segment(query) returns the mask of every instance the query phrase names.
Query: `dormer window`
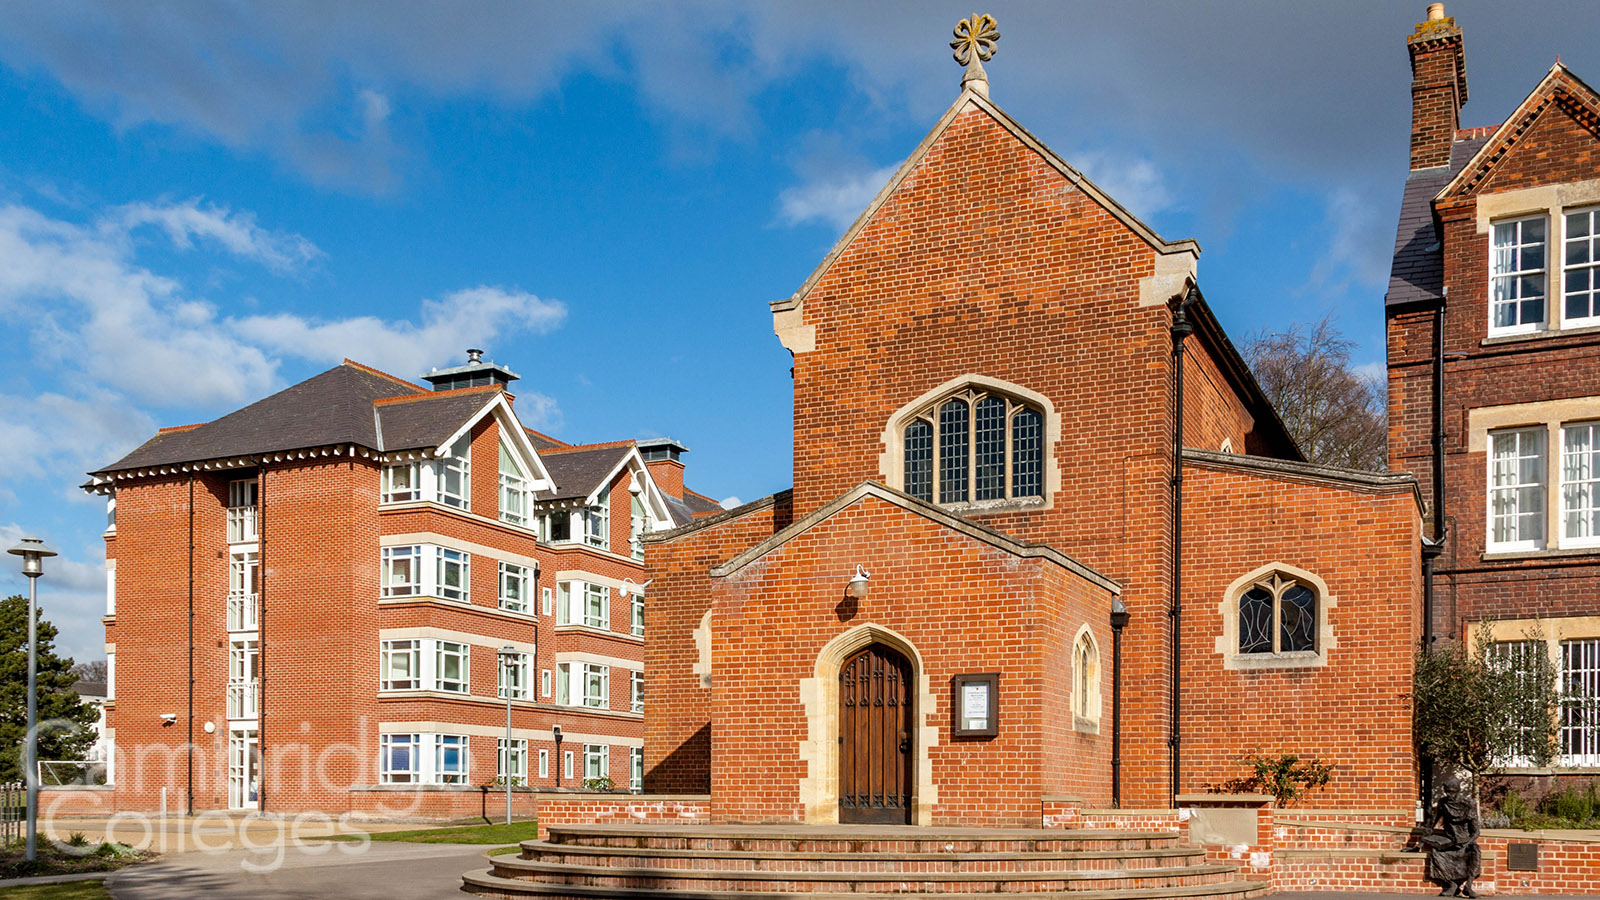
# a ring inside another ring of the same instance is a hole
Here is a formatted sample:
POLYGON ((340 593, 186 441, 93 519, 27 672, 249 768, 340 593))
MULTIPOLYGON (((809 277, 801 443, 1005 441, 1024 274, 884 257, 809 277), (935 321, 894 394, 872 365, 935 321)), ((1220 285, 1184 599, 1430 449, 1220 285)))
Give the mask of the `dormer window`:
POLYGON ((903 490, 917 498, 942 504, 978 503, 1044 497, 1044 416, 1036 406, 999 393, 968 388, 946 396, 913 413, 902 429, 903 490))

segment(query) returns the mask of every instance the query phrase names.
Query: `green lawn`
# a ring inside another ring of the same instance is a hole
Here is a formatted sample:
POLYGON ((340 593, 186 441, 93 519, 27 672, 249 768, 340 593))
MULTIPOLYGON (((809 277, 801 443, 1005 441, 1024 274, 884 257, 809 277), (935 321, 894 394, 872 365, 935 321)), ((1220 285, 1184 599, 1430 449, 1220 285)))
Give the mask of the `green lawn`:
POLYGON ((110 896, 105 887, 103 881, 96 880, 47 885, 25 886, 0 889, 0 900, 109 900, 110 896))
MULTIPOLYGON (((537 835, 537 823, 532 821, 505 824, 439 827, 400 831, 378 832, 369 835, 370 840, 378 842, 405 842, 504 845, 527 840, 534 840, 537 835)), ((337 840, 359 840, 359 837, 346 834, 331 838, 337 840)))

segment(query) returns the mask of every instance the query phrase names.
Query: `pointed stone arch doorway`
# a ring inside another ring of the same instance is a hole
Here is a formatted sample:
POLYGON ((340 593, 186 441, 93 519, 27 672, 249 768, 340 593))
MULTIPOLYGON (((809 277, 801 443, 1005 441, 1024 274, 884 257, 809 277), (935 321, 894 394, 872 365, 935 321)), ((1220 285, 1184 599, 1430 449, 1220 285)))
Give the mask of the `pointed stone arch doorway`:
POLYGON ((839 746, 839 822, 843 824, 907 824, 911 823, 913 788, 914 689, 911 663, 905 656, 883 643, 873 643, 846 659, 839 674, 838 742, 839 746))

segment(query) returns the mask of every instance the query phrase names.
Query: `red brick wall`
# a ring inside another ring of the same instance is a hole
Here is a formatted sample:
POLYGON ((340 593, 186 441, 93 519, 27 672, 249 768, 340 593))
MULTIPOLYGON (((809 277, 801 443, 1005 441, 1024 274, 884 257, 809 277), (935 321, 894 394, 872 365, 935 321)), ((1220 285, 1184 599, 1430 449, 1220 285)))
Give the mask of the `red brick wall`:
POLYGON ((785 491, 766 505, 755 505, 743 513, 670 540, 646 542, 646 565, 653 580, 647 612, 646 672, 647 676, 646 765, 645 789, 654 793, 710 793, 711 693, 693 670, 698 657, 693 634, 711 605, 711 581, 708 570, 785 527, 790 520, 789 494, 785 491), (670 703, 650 704, 648 696, 670 697, 670 703))
POLYGON ((1362 493, 1297 479, 1185 465, 1185 476, 1182 747, 1184 792, 1203 792, 1245 772, 1238 758, 1247 752, 1312 754, 1336 766, 1334 779, 1313 801, 1331 807, 1407 808, 1416 794, 1410 737, 1411 659, 1418 632, 1418 512, 1409 487, 1362 493), (1231 582, 1270 562, 1280 562, 1320 576, 1337 602, 1327 612, 1336 646, 1325 650, 1326 665, 1308 668, 1227 670, 1216 646, 1224 626, 1220 609, 1231 582))
POLYGON ((1237 394, 1229 385, 1211 354, 1200 340, 1191 339, 1185 342, 1184 399, 1184 446, 1221 451, 1224 440, 1229 442, 1233 453, 1246 453, 1248 436, 1253 429, 1254 421, 1237 394))
MULTIPOLYGON (((1043 560, 1024 560, 871 496, 823 521, 710 589, 714 599, 712 791, 714 816, 721 821, 803 821, 799 784, 809 771, 798 750, 809 734, 799 682, 816 676, 817 658, 827 641, 864 622, 901 634, 919 650, 935 708, 915 711, 916 722, 936 724, 940 736, 928 759, 938 794, 932 817, 937 824, 1037 825, 1042 794, 1075 791, 1104 797, 1109 774, 1109 727, 1096 736, 1072 732, 1062 667, 1079 622, 1107 622, 1111 594, 1043 560), (999 736, 951 741, 950 678, 960 672, 1001 672, 999 736), (869 596, 854 606, 844 601, 844 581, 859 563, 872 572, 869 596)), ((1102 666, 1104 694, 1110 695, 1109 666, 1102 666)))
MULTIPOLYGON (((1489 235, 1477 232, 1477 198, 1498 192, 1592 179, 1595 175, 1597 138, 1557 101, 1544 101, 1541 111, 1489 173, 1466 194, 1439 203, 1448 301, 1445 331, 1445 501, 1449 538, 1440 562, 1434 626, 1439 633, 1456 633, 1476 619, 1600 614, 1600 558, 1595 555, 1485 560, 1488 463, 1484 452, 1468 452, 1468 422, 1471 409, 1600 395, 1600 335, 1573 333, 1485 345, 1488 335, 1489 235)), ((1391 467, 1414 473, 1431 500, 1432 313, 1424 311, 1390 315, 1388 333, 1391 467)), ((1551 264, 1562 259, 1552 242, 1551 264)), ((1555 448, 1547 448, 1554 473, 1555 448)), ((1551 308, 1561 298, 1548 298, 1551 308)))

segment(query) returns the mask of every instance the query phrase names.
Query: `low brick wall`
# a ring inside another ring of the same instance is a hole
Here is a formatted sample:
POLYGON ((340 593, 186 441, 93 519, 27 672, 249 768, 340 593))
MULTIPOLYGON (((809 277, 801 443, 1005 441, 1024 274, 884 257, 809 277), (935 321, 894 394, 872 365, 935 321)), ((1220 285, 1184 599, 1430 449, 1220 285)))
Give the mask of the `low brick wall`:
POLYGON ((562 794, 540 793, 537 801, 538 837, 545 840, 551 826, 602 824, 709 824, 711 801, 709 795, 688 795, 580 793, 562 794))
POLYGON ((91 786, 41 787, 39 791, 39 810, 41 818, 106 817, 116 811, 114 804, 114 789, 110 786, 91 786))

